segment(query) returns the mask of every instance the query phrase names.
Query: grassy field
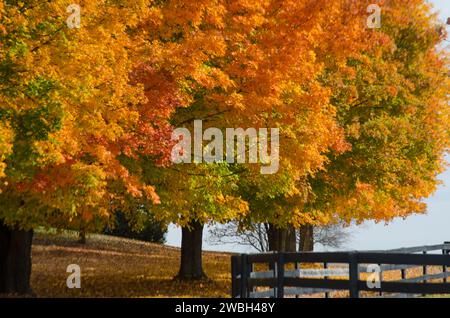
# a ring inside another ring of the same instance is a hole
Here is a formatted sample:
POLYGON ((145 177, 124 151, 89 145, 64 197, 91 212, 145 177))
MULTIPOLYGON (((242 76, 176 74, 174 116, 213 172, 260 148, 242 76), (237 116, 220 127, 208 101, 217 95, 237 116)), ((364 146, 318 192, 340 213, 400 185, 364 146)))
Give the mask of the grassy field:
MULTIPOLYGON (((204 252, 204 269, 210 280, 189 283, 172 280, 178 271, 180 253, 180 249, 156 244, 101 235, 89 235, 86 246, 77 243, 77 237, 72 233, 51 234, 39 232, 35 236, 32 253, 33 261, 33 266, 31 282, 33 290, 37 297, 230 297, 230 254, 204 252), (76 264, 80 266, 82 274, 81 289, 69 289, 66 285, 66 281, 69 274, 66 270, 69 264, 76 264)), ((400 271, 392 271, 383 273, 383 280, 401 280, 400 271)), ((408 277, 420 277, 422 273, 420 268, 406 270, 408 277)), ((331 297, 348 297, 348 291, 332 292, 331 297)), ((442 268, 430 267, 429 274, 440 272, 442 268)), ((307 297, 324 297, 323 293, 307 297)), ((364 292, 362 296, 376 296, 364 292)), ((268 270, 263 267, 256 270, 268 270)), ((362 280, 366 274, 362 274, 362 280)))
POLYGON ((32 259, 33 265, 31 282, 34 293, 39 297, 229 297, 230 291, 230 255, 222 253, 204 253, 204 269, 210 280, 193 283, 184 283, 172 280, 178 271, 180 253, 179 249, 155 244, 100 235, 92 235, 88 237, 87 244, 83 246, 76 243, 76 237, 72 234, 61 234, 53 235, 38 233, 35 237, 32 253, 32 259), (70 273, 66 273, 68 264, 76 264, 80 266, 82 275, 81 284, 81 289, 67 289, 66 280, 70 273))

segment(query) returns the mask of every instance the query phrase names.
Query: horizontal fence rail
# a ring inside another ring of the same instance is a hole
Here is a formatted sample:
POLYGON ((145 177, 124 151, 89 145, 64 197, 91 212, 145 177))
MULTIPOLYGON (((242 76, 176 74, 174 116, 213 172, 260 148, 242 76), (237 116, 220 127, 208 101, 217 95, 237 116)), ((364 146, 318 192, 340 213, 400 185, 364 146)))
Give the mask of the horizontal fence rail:
POLYGON ((378 293, 370 297, 388 297, 403 298, 431 294, 450 294, 450 286, 447 282, 450 272, 446 270, 450 265, 450 242, 438 245, 424 246, 383 251, 299 253, 278 253, 244 254, 237 256, 232 256, 231 264, 232 272, 232 297, 239 298, 260 298, 271 297, 278 298, 320 294, 324 293, 329 298, 330 292, 341 291, 346 291, 351 298, 359 298, 364 291, 367 295, 378 293), (401 279, 387 281, 383 279, 383 274, 391 271, 400 271, 401 279), (421 273, 418 277, 407 277, 407 271, 418 268, 421 273), (440 273, 429 273, 430 268, 440 268, 440 273), (428 252, 437 252, 441 254, 430 254, 428 252), (438 280, 443 282, 430 282, 438 280), (319 264, 322 268, 316 268, 319 264))

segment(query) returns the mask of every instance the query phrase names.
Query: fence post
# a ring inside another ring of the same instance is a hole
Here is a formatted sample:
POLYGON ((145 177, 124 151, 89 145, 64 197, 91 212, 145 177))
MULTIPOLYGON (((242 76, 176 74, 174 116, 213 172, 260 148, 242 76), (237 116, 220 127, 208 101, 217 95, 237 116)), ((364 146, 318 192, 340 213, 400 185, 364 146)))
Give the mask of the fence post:
POLYGON ((401 272, 401 279, 404 280, 406 279, 406 269, 402 269, 401 272))
MULTIPOLYGON (((298 270, 299 274, 299 278, 300 276, 300 267, 298 262, 295 262, 294 266, 296 273, 298 270)), ((296 293, 295 298, 299 298, 299 295, 297 294, 296 293)))
POLYGON ((232 279, 231 284, 232 282, 231 291, 232 298, 236 298, 238 295, 238 286, 237 281, 238 271, 238 267, 237 260, 238 256, 232 256, 231 259, 231 273, 232 279))
MULTIPOLYGON (((328 269, 328 263, 326 262, 324 262, 323 267, 324 265, 324 270, 328 269)), ((326 292, 325 294, 325 298, 329 298, 329 292, 326 292)), ((328 276, 324 276, 324 278, 326 281, 329 277, 328 276)))
MULTIPOLYGON (((449 250, 445 248, 442 250, 442 254, 445 255, 449 255, 450 250, 449 250)), ((447 271, 447 266, 444 265, 443 268, 443 273, 446 273, 447 271)), ((444 277, 443 280, 444 283, 447 283, 447 277, 444 277)), ((450 242, 444 242, 444 244, 450 244, 450 242)))
POLYGON ((350 298, 359 298, 359 290, 358 286, 359 280, 359 273, 358 258, 358 254, 355 252, 350 252, 349 255, 349 286, 350 298))
MULTIPOLYGON (((380 285, 382 283, 383 279, 383 271, 381 270, 382 264, 378 264, 378 265, 380 269, 379 277, 380 281, 380 285)), ((383 296, 383 292, 381 290, 379 293, 380 296, 383 296)))
MULTIPOLYGON (((270 262, 269 265, 272 269, 273 278, 275 279, 277 276, 278 267, 276 259, 276 256, 277 252, 275 251, 272 252, 272 257, 270 262)), ((272 286, 273 292, 273 297, 270 298, 277 298, 277 288, 276 286, 272 286)), ((270 270, 270 267, 269 268, 270 270)))
MULTIPOLYGON (((423 276, 426 276, 428 272, 427 269, 427 265, 426 265, 424 266, 423 267, 423 276)), ((423 251, 423 255, 427 255, 427 251, 423 251)), ((425 279, 424 278, 423 283, 427 283, 427 279, 425 279)), ((422 294, 423 297, 427 296, 425 295, 427 294, 422 294)))
POLYGON ((248 292, 248 255, 242 253, 241 258, 241 287, 240 294, 241 298, 247 298, 249 297, 248 292))
MULTIPOLYGON (((249 278, 251 278, 251 275, 254 271, 254 263, 250 262, 247 261, 247 273, 249 278)), ((248 294, 250 298, 250 293, 255 291, 253 286, 250 288, 248 288, 248 294)))
POLYGON ((281 253, 278 253, 277 268, 277 298, 284 298, 284 272, 285 270, 284 253, 279 252, 281 253))

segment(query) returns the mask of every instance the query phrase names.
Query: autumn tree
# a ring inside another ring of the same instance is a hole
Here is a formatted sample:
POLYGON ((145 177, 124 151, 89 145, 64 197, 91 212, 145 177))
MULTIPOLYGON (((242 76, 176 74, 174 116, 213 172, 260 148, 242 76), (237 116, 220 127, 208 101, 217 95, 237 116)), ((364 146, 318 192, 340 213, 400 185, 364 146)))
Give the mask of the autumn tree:
POLYGON ((448 67, 443 52, 437 52, 436 47, 443 38, 442 28, 429 12, 428 5, 421 1, 402 2, 393 0, 383 6, 383 24, 381 29, 369 30, 365 20, 357 17, 368 17, 364 12, 370 3, 365 1, 353 2, 328 3, 335 8, 346 8, 338 19, 343 25, 330 34, 322 34, 325 40, 314 47, 314 56, 324 64, 318 79, 321 86, 331 88, 330 103, 336 111, 337 125, 345 130, 345 138, 339 142, 348 146, 338 151, 330 148, 322 153, 326 156, 323 166, 295 181, 297 187, 305 191, 296 194, 279 192, 258 197, 259 192, 268 188, 274 189, 275 183, 271 182, 262 187, 243 179, 245 197, 250 203, 250 216, 259 223, 274 219, 279 225, 273 232, 273 249, 284 250, 290 245, 288 232, 292 223, 301 233, 300 250, 313 250, 313 227, 335 222, 361 222, 368 219, 388 221, 395 217, 405 217, 413 213, 424 211, 425 206, 422 200, 433 192, 438 183, 437 176, 442 170, 445 163, 443 157, 448 148, 448 95, 448 67), (346 47, 337 50, 339 42, 357 34, 361 35, 353 39, 352 48, 360 48, 342 55, 346 47))
MULTIPOLYGON (((344 153, 351 148, 343 133, 343 129, 336 120, 336 108, 332 101, 332 92, 321 79, 326 70, 326 62, 330 59, 336 62, 335 72, 344 74, 349 71, 346 62, 349 57, 358 56, 374 44, 374 37, 367 33, 366 23, 367 7, 360 1, 303 1, 294 3, 273 1, 273 5, 277 8, 270 21, 273 25, 273 38, 295 42, 286 47, 286 55, 271 55, 270 65, 278 65, 274 60, 280 58, 279 62, 284 64, 280 75, 280 93, 278 103, 271 99, 271 111, 267 116, 269 125, 277 125, 281 128, 280 145, 281 162, 279 172, 272 176, 267 176, 250 173, 241 174, 240 183, 241 193, 250 206, 250 218, 243 220, 243 224, 260 223, 269 223, 269 243, 271 250, 295 250, 295 229, 300 227, 302 232, 312 224, 326 224, 329 220, 328 214, 305 208, 311 198, 310 179, 325 167, 329 153, 344 153), (299 73, 288 76, 290 71, 283 70, 284 66, 299 73), (302 64, 288 64, 291 57, 302 64)), ((285 47, 281 43, 273 47, 285 47)))
POLYGON ((281 147, 279 171, 274 175, 260 176, 262 163, 242 165, 220 163, 216 166, 200 164, 185 164, 146 173, 150 181, 156 175, 161 182, 156 182, 158 193, 167 192, 159 208, 158 214, 183 227, 182 260, 180 276, 197 278, 204 276, 201 267, 201 235, 204 222, 222 222, 231 217, 242 217, 245 213, 241 201, 250 202, 252 198, 264 202, 284 201, 288 204, 294 202, 300 208, 282 209, 281 205, 274 204, 272 210, 262 209, 252 210, 252 220, 263 222, 272 222, 275 228, 300 225, 312 219, 301 207, 308 192, 307 177, 322 169, 327 159, 326 153, 332 149, 338 153, 348 150, 343 131, 335 120, 336 110, 331 103, 331 90, 320 82, 320 76, 324 71, 324 61, 319 59, 314 51, 322 47, 329 55, 345 64, 346 58, 360 52, 368 43, 359 41, 366 32, 363 18, 367 8, 353 4, 348 7, 344 1, 299 1, 295 2, 277 1, 243 1, 201 1, 193 3, 174 1, 159 3, 160 19, 146 24, 151 40, 160 50, 158 66, 168 70, 182 89, 188 103, 173 116, 173 126, 187 128, 193 136, 193 120, 204 119, 204 129, 214 127, 224 131, 227 127, 278 128, 281 147), (227 205, 218 203, 225 199, 231 206, 231 211, 227 205), (194 246, 197 251, 185 250, 194 246))
MULTIPOLYGON (((129 206, 130 198, 145 197, 150 202, 159 202, 153 187, 140 183, 139 176, 126 169, 120 155, 143 151, 151 152, 149 145, 144 151, 135 143, 130 142, 140 129, 148 129, 138 123, 148 120, 141 117, 147 101, 144 90, 145 83, 139 83, 132 74, 149 71, 144 67, 148 61, 142 58, 141 51, 146 45, 131 32, 141 18, 152 14, 147 7, 147 1, 81 1, 82 13, 80 28, 70 28, 66 22, 68 1, 23 1, 0 1, 0 142, 1 175, 0 194, 0 292, 25 293, 30 290, 29 279, 31 268, 30 252, 33 228, 39 225, 69 224, 81 219, 88 222, 94 219, 108 220, 117 206, 129 206)), ((153 116, 166 117, 166 110, 155 109, 153 116)), ((147 138, 158 138, 160 132, 157 126, 147 138)))
POLYGON ((305 206, 307 210, 328 214, 333 218, 349 223, 370 220, 387 222, 397 217, 404 218, 412 214, 426 212, 426 205, 423 200, 434 192, 439 182, 437 178, 446 166, 445 155, 449 146, 449 97, 448 59, 443 51, 439 51, 438 47, 445 35, 435 16, 430 13, 430 5, 420 0, 388 1, 382 6, 383 20, 381 29, 367 31, 380 38, 376 46, 364 52, 360 57, 347 59, 348 73, 335 73, 337 63, 329 59, 322 81, 334 91, 332 100, 338 111, 337 116, 340 126, 345 129, 346 139, 351 146, 350 150, 342 154, 330 153, 324 170, 309 179, 313 199, 305 206))

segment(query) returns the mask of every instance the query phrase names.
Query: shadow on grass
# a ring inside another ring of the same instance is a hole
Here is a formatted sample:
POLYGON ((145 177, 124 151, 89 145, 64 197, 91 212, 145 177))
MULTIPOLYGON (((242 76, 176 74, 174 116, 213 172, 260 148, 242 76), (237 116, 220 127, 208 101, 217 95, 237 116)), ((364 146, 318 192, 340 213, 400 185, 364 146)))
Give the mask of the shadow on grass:
POLYGON ((230 255, 218 253, 204 253, 204 270, 209 278, 198 281, 185 281, 174 279, 179 269, 180 253, 179 249, 168 247, 161 245, 101 236, 92 237, 85 246, 78 244, 71 238, 56 236, 48 236, 40 234, 35 240, 33 246, 33 264, 31 284, 35 294, 39 297, 229 297, 230 289, 230 255), (65 285, 69 274, 66 267, 70 264, 78 264, 81 269, 81 289, 70 289, 65 285))

